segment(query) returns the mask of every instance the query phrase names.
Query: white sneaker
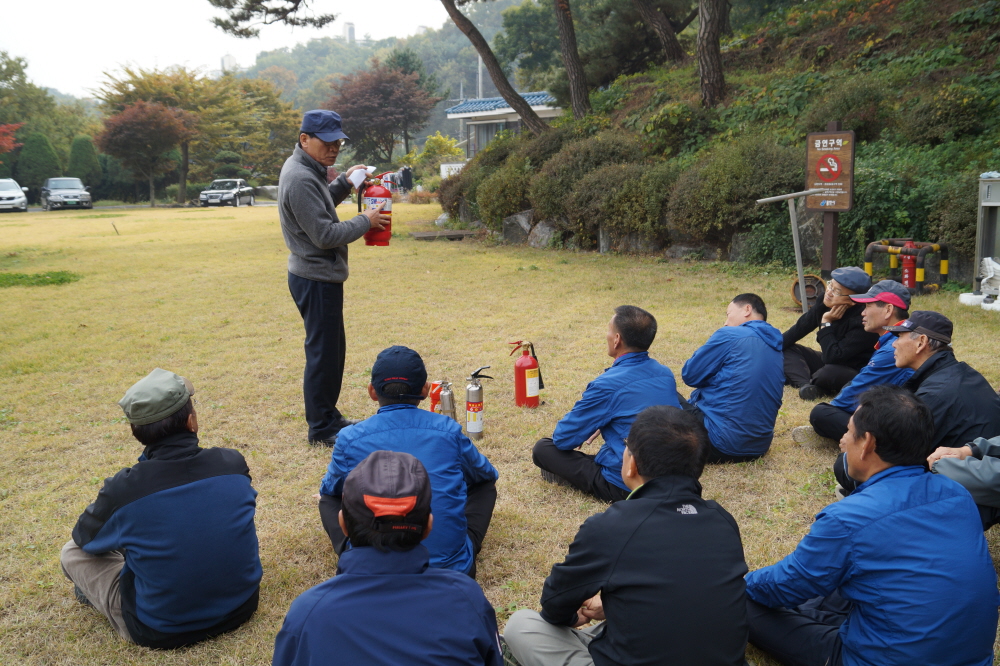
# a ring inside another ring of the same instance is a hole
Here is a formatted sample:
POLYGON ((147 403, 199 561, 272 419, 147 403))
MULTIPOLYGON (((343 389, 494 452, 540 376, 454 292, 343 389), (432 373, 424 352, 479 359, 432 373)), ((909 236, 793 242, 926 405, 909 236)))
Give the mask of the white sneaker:
POLYGON ((791 434, 793 441, 797 442, 804 448, 816 449, 823 448, 837 447, 838 443, 835 440, 818 435, 815 431, 812 426, 799 426, 792 429, 791 434))
POLYGON ((842 485, 838 484, 835 490, 835 494, 838 502, 847 496, 845 493, 845 489, 842 485))

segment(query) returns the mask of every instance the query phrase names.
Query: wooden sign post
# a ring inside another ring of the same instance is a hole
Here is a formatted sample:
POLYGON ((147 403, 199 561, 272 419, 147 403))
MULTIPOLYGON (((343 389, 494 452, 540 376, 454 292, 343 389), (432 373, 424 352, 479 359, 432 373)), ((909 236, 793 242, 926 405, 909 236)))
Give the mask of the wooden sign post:
POLYGON ((841 122, 828 122, 827 131, 807 134, 807 163, 806 190, 822 189, 823 193, 806 196, 806 210, 823 211, 823 248, 821 262, 821 274, 824 279, 829 279, 837 264, 838 226, 838 214, 842 211, 848 211, 853 207, 855 139, 854 131, 840 131, 841 122))

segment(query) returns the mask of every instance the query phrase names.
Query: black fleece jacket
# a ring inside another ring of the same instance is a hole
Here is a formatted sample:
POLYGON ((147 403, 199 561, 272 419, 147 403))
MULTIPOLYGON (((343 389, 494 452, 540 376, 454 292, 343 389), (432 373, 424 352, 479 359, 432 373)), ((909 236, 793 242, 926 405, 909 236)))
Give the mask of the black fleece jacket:
POLYGON ((588 519, 578 532, 563 563, 555 564, 544 585, 541 601, 543 618, 552 624, 568 626, 575 622, 577 610, 584 601, 601 592, 607 622, 602 633, 591 642, 589 649, 596 665, 627 664, 634 666, 672 664, 716 666, 742 666, 748 631, 744 579, 747 570, 737 522, 719 504, 701 498, 701 486, 693 477, 665 476, 650 480, 623 501, 588 519))
MULTIPOLYGON (((841 319, 832 322, 831 326, 820 328, 817 336, 822 352, 822 359, 825 364, 841 365, 860 371, 870 360, 879 337, 878 333, 869 333, 864 330, 861 317, 865 304, 857 304, 847 309, 841 319)), ((783 334, 783 349, 788 349, 820 326, 823 315, 830 310, 820 299, 808 311, 801 315, 797 322, 783 334)))
POLYGON ((960 447, 972 442, 978 437, 991 438, 1000 435, 1000 396, 981 374, 966 363, 957 361, 952 350, 945 349, 931 356, 912 376, 904 386, 914 392, 931 410, 935 426, 934 447, 960 447))

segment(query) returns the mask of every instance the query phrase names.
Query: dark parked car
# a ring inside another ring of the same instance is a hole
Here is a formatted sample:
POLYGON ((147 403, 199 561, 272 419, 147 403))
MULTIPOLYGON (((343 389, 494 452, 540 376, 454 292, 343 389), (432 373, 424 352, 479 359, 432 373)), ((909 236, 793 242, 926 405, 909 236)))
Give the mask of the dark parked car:
POLYGON ((40 199, 42 210, 52 210, 66 208, 80 208, 89 209, 93 207, 91 195, 89 191, 90 187, 85 187, 79 178, 62 177, 47 179, 41 188, 40 199))
POLYGON ((243 179, 220 179, 212 182, 207 189, 200 193, 199 201, 201 206, 218 205, 229 205, 237 207, 243 204, 253 206, 255 201, 252 187, 243 179))
POLYGON ((28 188, 20 187, 16 181, 12 179, 0 179, 0 210, 12 210, 22 212, 27 212, 27 200, 26 195, 28 188))

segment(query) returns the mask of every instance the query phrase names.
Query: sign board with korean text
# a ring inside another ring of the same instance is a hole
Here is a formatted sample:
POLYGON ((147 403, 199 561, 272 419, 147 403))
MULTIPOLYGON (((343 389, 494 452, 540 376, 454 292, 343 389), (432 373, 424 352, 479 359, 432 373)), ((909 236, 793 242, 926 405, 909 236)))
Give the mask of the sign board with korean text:
POLYGON ((823 189, 824 193, 806 196, 806 210, 837 212, 849 211, 853 205, 853 194, 855 142, 854 131, 827 131, 807 134, 807 164, 806 189, 823 189))

